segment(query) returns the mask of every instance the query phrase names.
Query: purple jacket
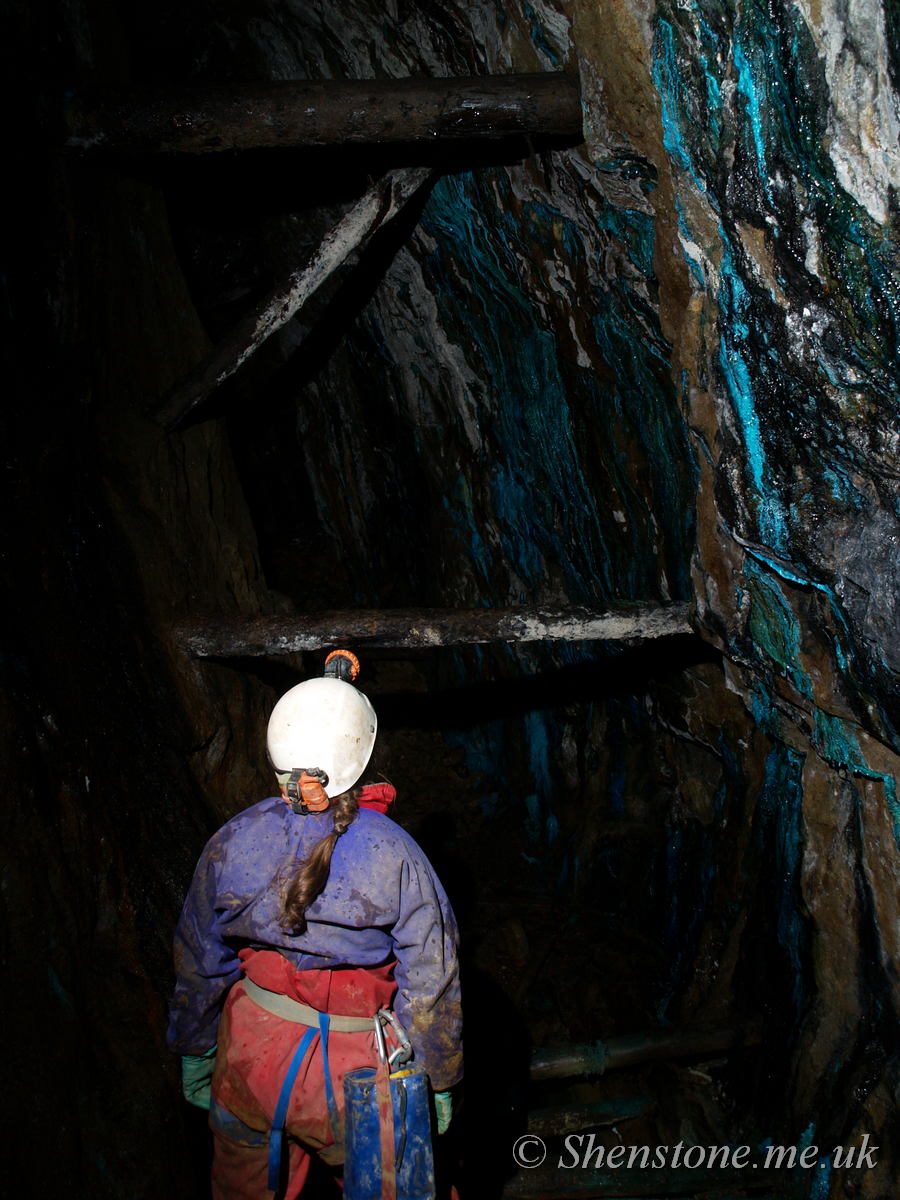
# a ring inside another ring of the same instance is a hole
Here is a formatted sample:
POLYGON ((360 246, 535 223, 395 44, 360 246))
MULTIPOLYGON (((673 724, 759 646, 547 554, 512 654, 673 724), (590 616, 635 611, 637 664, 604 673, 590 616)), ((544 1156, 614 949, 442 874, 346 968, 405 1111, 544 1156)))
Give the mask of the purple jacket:
POLYGON ((461 1017, 456 922, 445 893, 420 848, 404 830, 380 812, 363 809, 335 845, 327 886, 307 911, 307 928, 301 936, 289 936, 280 926, 280 898, 276 880, 309 854, 331 827, 331 813, 296 816, 280 796, 264 800, 234 817, 213 836, 200 859, 175 933, 176 988, 171 1007, 168 1040, 174 1052, 192 1055, 205 1053, 215 1042, 219 1017, 229 988, 241 977, 238 953, 244 947, 277 950, 298 969, 378 966, 397 958, 395 1012, 411 1039, 417 1061, 424 1067, 437 1091, 451 1087, 462 1075, 461 1017))

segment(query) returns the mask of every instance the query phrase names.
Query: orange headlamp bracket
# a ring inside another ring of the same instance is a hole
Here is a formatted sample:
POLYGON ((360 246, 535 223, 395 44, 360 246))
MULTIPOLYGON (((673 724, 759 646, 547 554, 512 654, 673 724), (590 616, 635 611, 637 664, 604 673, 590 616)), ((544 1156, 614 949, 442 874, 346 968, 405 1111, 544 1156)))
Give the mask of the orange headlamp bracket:
POLYGON ((295 769, 284 786, 288 801, 296 814, 305 816, 310 812, 321 812, 329 807, 330 801, 324 789, 328 783, 328 776, 326 772, 318 768, 295 769))
POLYGON ((358 659, 351 651, 344 649, 338 649, 331 652, 327 657, 325 661, 324 676, 329 677, 334 677, 352 684, 360 673, 360 665, 358 659))

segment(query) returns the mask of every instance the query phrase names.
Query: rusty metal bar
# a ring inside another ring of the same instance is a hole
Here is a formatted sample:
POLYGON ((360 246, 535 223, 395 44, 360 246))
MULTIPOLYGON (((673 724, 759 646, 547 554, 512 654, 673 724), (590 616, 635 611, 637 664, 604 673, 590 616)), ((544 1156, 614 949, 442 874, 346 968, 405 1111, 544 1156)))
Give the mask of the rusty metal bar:
POLYGON ((664 605, 646 603, 554 610, 528 606, 506 609, 449 610, 427 609, 363 610, 268 616, 240 615, 184 618, 171 627, 177 644, 195 657, 273 655, 338 647, 424 648, 475 643, 602 640, 630 643, 647 639, 691 632, 688 603, 664 605))
POLYGON ((319 82, 301 81, 263 83, 222 88, 85 92, 73 99, 65 111, 69 148, 84 150, 102 148, 133 152, 178 152, 199 153, 267 147, 323 146, 349 142, 431 141, 441 138, 493 138, 517 134, 543 134, 581 137, 582 113, 579 78, 558 72, 491 76, 319 82))
POLYGON ((760 1044, 761 1031, 758 1025, 731 1027, 700 1025, 682 1030, 652 1030, 611 1040, 542 1049, 533 1054, 531 1064, 531 1079, 538 1080, 604 1073, 612 1069, 635 1066, 645 1062, 677 1058, 702 1057, 760 1044))

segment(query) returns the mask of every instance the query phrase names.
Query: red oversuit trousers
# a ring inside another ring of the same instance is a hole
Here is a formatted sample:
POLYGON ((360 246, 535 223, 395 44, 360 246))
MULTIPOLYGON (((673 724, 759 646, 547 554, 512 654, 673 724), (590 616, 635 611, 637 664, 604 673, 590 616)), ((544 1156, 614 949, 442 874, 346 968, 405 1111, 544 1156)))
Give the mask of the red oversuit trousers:
MULTIPOLYGON (((230 990, 219 1027, 210 1119, 214 1135, 212 1190, 214 1200, 272 1200, 268 1188, 269 1136, 282 1084, 298 1045, 308 1028, 266 1012, 247 995, 242 980, 230 990)), ((374 1028, 369 1032, 329 1033, 327 1053, 340 1127, 332 1130, 326 1098, 323 1058, 318 1031, 299 1068, 285 1119, 285 1147, 281 1178, 285 1200, 293 1200, 303 1191, 312 1151, 337 1170, 343 1162, 343 1078, 346 1071, 379 1063, 374 1028)), ((244 972, 255 984, 332 1015, 372 1017, 381 1007, 390 1007, 395 990, 392 966, 297 972, 278 952, 245 950, 240 953, 244 972)))

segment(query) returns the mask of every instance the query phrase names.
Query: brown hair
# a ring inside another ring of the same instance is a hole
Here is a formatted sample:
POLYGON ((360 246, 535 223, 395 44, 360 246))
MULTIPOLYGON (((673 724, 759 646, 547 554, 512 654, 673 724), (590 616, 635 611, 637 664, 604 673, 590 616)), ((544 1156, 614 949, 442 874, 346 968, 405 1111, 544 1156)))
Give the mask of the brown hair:
POLYGON ((306 912, 325 888, 329 878, 332 855, 338 839, 348 828, 358 813, 361 788, 354 788, 335 797, 330 808, 333 818, 331 830, 319 841, 306 859, 302 861, 284 888, 283 915, 281 923, 285 930, 294 935, 301 935, 306 929, 306 912))

